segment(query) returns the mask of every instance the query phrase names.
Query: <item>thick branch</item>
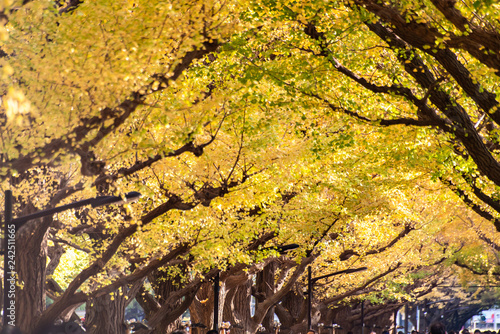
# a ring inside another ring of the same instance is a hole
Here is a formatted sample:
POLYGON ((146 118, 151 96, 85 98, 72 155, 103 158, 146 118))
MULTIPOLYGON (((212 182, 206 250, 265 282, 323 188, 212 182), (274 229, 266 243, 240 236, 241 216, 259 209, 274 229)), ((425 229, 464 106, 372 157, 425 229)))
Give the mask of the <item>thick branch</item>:
POLYGON ((393 272, 401 266, 401 263, 397 263, 394 267, 390 267, 385 271, 367 281, 363 284, 360 286, 350 290, 344 293, 328 299, 326 299, 321 303, 330 304, 331 304, 335 302, 340 301, 361 291, 365 289, 370 285, 376 282, 381 278, 393 272))
POLYGON ((488 30, 477 25, 469 20, 456 8, 454 1, 436 0, 431 1, 439 11, 457 28, 464 34, 460 36, 451 35, 450 40, 445 43, 450 47, 458 47, 468 52, 477 59, 489 67, 497 70, 497 75, 499 75, 500 67, 500 59, 498 56, 500 52, 500 36, 493 26, 488 30))

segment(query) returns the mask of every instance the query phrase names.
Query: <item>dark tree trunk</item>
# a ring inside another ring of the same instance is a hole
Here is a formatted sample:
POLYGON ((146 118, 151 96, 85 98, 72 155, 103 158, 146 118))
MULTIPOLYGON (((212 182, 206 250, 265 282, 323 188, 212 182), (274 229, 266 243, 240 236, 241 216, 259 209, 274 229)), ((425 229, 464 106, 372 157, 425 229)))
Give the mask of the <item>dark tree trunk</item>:
POLYGON ((107 294, 103 296, 89 300, 86 307, 85 326, 88 334, 105 334, 109 333, 126 334, 125 317, 124 318, 126 304, 127 306, 128 299, 125 294, 121 293, 121 291, 116 291, 112 294, 107 294))
MULTIPOLYGON (((351 331, 356 334, 361 334, 361 319, 358 320, 356 319, 352 321, 346 321, 352 314, 353 307, 349 306, 340 306, 333 308, 329 308, 325 307, 324 313, 323 311, 321 321, 326 325, 330 326, 333 324, 337 324, 342 328, 344 332, 351 331)), ((335 333, 338 334, 339 330, 335 330, 335 333)), ((365 334, 368 334, 368 329, 365 334)))
POLYGON ((295 291, 289 291, 285 296, 280 304, 276 309, 276 313, 278 317, 281 324, 281 333, 292 333, 300 331, 305 331, 306 329, 305 319, 306 319, 307 306, 305 297, 296 293, 295 291))
POLYGON ((252 282, 249 278, 245 283, 234 287, 227 292, 224 305, 224 319, 230 322, 233 327, 231 329, 231 334, 243 334, 247 333, 246 329, 248 328, 251 321, 251 294, 252 282))
MULTIPOLYGON (((257 295, 261 295, 264 299, 271 296, 275 293, 275 277, 276 269, 277 265, 275 261, 271 261, 269 264, 264 267, 262 271, 258 272, 256 278, 256 285, 257 295)), ((275 308, 273 305, 268 311, 263 321, 262 320, 262 325, 264 328, 264 333, 274 333, 274 316, 275 308)), ((260 302, 261 298, 257 298, 257 304, 260 302)))
POLYGON ((34 330, 40 315, 45 308, 45 285, 46 278, 45 274, 47 254, 47 226, 51 223, 51 218, 47 218, 42 221, 37 220, 27 224, 19 230, 16 236, 16 269, 18 276, 18 282, 23 288, 16 287, 16 324, 23 332, 30 333, 34 330))
POLYGON ((202 334, 212 328, 213 316, 213 299, 214 301, 213 287, 212 283, 208 282, 203 283, 196 296, 189 308, 191 317, 191 325, 195 324, 196 326, 192 328, 192 334, 202 334))

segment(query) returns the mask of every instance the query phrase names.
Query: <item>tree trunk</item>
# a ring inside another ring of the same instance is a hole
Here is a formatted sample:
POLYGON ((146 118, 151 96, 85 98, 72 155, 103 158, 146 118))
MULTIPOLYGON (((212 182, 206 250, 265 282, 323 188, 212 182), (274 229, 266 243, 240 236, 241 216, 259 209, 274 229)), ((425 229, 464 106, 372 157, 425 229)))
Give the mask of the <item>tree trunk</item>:
MULTIPOLYGON (((170 273, 161 267, 160 269, 154 270, 148 277, 154 291, 154 295, 149 294, 146 296, 139 296, 136 298, 143 308, 145 312, 146 319, 150 320, 153 315, 155 315, 161 305, 165 303, 171 293, 175 292, 182 287, 181 277, 171 277, 170 273)), ((153 334, 162 334, 169 333, 181 326, 181 320, 180 318, 172 322, 168 317, 164 317, 159 323, 155 325, 153 329, 150 333, 153 334)), ((172 304, 170 309, 173 310, 183 302, 180 298, 173 304, 172 304)), ((180 269, 184 272, 185 268, 180 269)))

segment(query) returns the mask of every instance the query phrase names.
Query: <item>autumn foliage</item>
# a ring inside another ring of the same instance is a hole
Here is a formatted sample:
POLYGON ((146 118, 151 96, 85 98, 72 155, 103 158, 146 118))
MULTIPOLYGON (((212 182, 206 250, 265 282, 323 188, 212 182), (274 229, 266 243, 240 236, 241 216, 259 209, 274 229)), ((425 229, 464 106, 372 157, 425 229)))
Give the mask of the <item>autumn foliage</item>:
POLYGON ((25 224, 16 234, 18 285, 16 300, 18 326, 28 333, 59 320, 71 320, 77 307, 86 304, 85 325, 89 333, 124 333, 125 307, 134 299, 139 302, 154 333, 165 333, 176 327, 182 314, 189 309, 192 320, 213 328, 213 280, 219 276, 221 284, 219 321, 230 321, 235 333, 256 333, 261 325, 271 333, 276 313, 285 332, 296 333, 306 328, 306 268, 311 266, 314 278, 341 270, 364 267, 368 270, 318 281, 313 302, 313 326, 334 319, 349 319, 343 326, 359 327, 359 315, 344 316, 364 299, 372 305, 374 318, 382 304, 390 315, 407 301, 422 298, 443 281, 496 280, 500 205, 499 112, 497 97, 500 43, 497 4, 490 1, 266 1, 3 1, 1 38, 0 190, 13 190, 15 217, 89 197, 140 191, 141 201, 120 206, 71 210, 25 224), (283 245, 299 245, 285 253, 283 245), (54 301, 46 305, 47 295, 54 301))

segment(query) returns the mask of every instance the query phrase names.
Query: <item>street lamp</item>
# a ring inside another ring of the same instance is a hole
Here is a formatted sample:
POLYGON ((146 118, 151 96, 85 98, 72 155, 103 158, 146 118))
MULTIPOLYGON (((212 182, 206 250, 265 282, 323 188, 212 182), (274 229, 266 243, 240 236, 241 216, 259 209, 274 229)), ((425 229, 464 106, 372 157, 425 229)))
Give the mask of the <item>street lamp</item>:
POLYGON ((75 202, 57 207, 41 211, 25 216, 12 219, 12 192, 8 189, 5 193, 5 210, 4 214, 5 218, 4 225, 3 250, 4 259, 3 304, 3 327, 2 334, 11 333, 15 327, 15 289, 16 285, 15 260, 15 234, 17 230, 29 221, 34 219, 52 215, 66 210, 78 208, 89 205, 94 208, 106 205, 128 203, 137 201, 142 195, 138 192, 130 192, 125 194, 124 198, 117 196, 100 196, 75 202))
POLYGON ((311 276, 311 266, 309 266, 308 269, 308 325, 307 329, 309 330, 312 329, 311 318, 312 304, 313 284, 317 282, 318 280, 341 274, 346 274, 363 271, 369 269, 366 267, 364 267, 348 269, 339 271, 325 275, 313 278, 311 276))

